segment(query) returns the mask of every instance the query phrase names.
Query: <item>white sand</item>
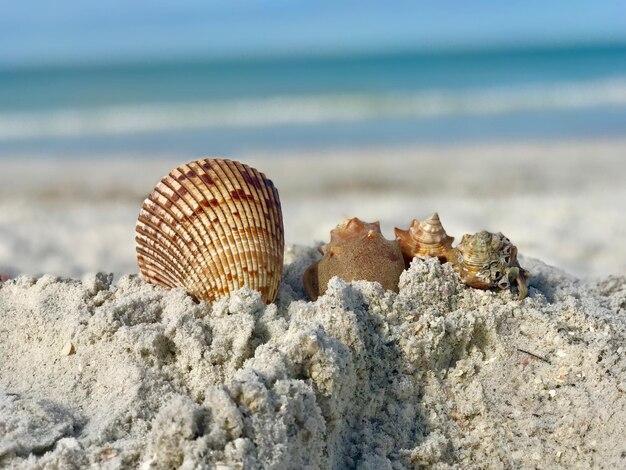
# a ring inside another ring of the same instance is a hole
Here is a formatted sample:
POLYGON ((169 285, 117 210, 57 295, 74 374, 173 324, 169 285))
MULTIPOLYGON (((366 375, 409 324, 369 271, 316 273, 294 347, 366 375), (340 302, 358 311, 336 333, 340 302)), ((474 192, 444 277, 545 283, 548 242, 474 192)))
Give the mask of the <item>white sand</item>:
MULTIPOLYGON (((292 155, 232 155, 264 171, 278 186, 283 206, 287 242, 309 245, 327 239, 329 230, 346 217, 357 216, 365 220, 380 220, 384 235, 391 239, 394 225, 406 228, 411 220, 438 211, 448 232, 455 237, 485 229, 504 232, 518 247, 522 254, 535 257, 583 278, 597 278, 612 274, 626 275, 626 217, 626 141, 501 144, 431 148, 373 149, 365 151, 337 151, 292 155)), ((0 161, 0 274, 51 274, 77 277, 102 271, 120 274, 137 272, 134 251, 134 224, 143 199, 161 177, 178 164, 200 156, 179 156, 168 158, 72 160, 51 157, 22 161, 0 161)))
POLYGON ((166 291, 125 276, 113 287, 110 276, 99 275, 83 282, 44 277, 37 279, 23 277, 0 286, 0 464, 15 468, 71 468, 106 464, 108 468, 396 468, 622 468, 626 463, 626 357, 626 278, 612 278, 590 286, 534 260, 522 260, 532 273, 530 297, 520 302, 508 292, 493 293, 464 288, 451 269, 435 260, 417 261, 402 276, 399 294, 383 291, 378 284, 361 281, 349 284, 334 278, 327 294, 314 303, 304 301, 299 276, 315 254, 313 249, 292 249, 277 305, 264 306, 256 293, 246 290, 212 305, 196 304, 180 290, 166 291))
POLYGON ((349 153, 340 161, 335 153, 299 159, 261 157, 241 158, 266 172, 279 188, 284 208, 287 240, 313 246, 345 215, 380 220, 388 238, 394 224, 406 227, 411 219, 438 210, 448 231, 456 236, 484 228, 503 231, 519 247, 523 266, 531 272, 529 298, 519 302, 508 292, 493 293, 464 288, 449 267, 432 260, 415 262, 402 276, 399 294, 384 291, 376 283, 332 281, 327 294, 314 303, 305 301, 300 279, 302 271, 317 255, 313 247, 288 249, 287 268, 276 305, 264 306, 256 293, 245 290, 212 305, 196 304, 180 290, 168 292, 123 273, 136 272, 133 248, 133 226, 142 199, 156 181, 182 159, 99 162, 50 161, 2 162, 0 193, 0 273, 84 276, 84 281, 24 276, 0 285, 0 466, 12 468, 175 468, 338 468, 381 469, 422 468, 620 468, 626 466, 626 276, 624 156, 626 142, 588 142, 349 153), (536 256, 587 279, 582 280, 527 257, 536 256), (87 275, 102 270, 112 274, 87 275))

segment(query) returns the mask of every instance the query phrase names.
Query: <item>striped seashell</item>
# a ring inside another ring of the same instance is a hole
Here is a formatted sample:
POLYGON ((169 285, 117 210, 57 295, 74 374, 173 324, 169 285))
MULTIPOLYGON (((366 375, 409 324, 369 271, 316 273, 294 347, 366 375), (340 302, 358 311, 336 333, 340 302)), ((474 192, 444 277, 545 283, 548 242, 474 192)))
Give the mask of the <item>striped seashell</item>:
POLYGON ((434 213, 427 219, 423 221, 413 220, 408 230, 402 230, 396 227, 395 230, 396 239, 401 247, 405 261, 405 265, 408 267, 415 256, 422 257, 427 256, 438 257, 441 262, 445 262, 449 260, 450 252, 452 248, 453 237, 448 236, 443 227, 439 218, 438 213, 434 213))
POLYGON ((518 296, 520 300, 526 297, 528 291, 526 283, 528 272, 520 267, 517 258, 517 249, 503 233, 493 233, 482 231, 472 235, 465 234, 458 246, 454 248, 451 258, 451 262, 465 284, 471 287, 482 289, 511 289, 517 286, 518 296))
POLYGON ((182 165, 172 171, 160 181, 144 202, 136 226, 136 249, 140 273, 148 282, 169 288, 182 287, 199 300, 213 301, 245 286, 261 292, 262 299, 267 303, 274 302, 283 272, 284 234, 281 207, 278 193, 272 182, 257 170, 239 162, 216 158, 207 158, 182 165))

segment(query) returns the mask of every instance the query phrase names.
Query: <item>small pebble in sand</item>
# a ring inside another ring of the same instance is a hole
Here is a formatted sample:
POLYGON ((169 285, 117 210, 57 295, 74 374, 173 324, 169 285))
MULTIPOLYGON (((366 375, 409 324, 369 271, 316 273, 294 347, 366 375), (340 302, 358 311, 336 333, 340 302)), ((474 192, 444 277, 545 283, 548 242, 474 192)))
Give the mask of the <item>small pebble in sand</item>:
POLYGON ((68 341, 64 346, 61 352, 63 356, 67 356, 72 355, 76 353, 76 350, 74 344, 70 341, 68 341))

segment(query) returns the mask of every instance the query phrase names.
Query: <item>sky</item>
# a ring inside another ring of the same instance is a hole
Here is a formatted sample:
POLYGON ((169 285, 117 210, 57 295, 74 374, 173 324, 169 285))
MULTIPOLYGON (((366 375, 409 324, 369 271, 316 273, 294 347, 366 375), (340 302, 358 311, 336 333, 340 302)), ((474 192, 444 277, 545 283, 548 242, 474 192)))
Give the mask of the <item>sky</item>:
POLYGON ((112 0, 97 2, 81 0, 5 1, 0 14, 0 64, 27 64, 93 62, 145 59, 149 60, 196 57, 280 56, 284 55, 361 53, 370 51, 492 48, 591 43, 626 43, 626 2, 622 0, 522 0, 518 1, 488 0, 421 0, 388 2, 364 0, 352 1, 320 0, 311 1, 277 0, 112 0))

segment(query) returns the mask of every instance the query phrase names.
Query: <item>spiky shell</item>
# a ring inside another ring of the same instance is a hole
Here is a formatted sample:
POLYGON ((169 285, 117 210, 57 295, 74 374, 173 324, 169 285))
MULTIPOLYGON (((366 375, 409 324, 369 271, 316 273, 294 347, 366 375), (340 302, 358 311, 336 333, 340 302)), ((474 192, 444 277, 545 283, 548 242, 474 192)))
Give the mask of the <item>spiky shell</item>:
POLYGON ((216 158, 207 158, 188 163, 175 168, 157 184, 153 191, 145 200, 136 225, 136 247, 139 269, 142 277, 149 282, 170 288, 181 287, 198 299, 212 301, 224 296, 246 285, 261 292, 262 299, 269 304, 276 298, 283 268, 284 236, 281 207, 278 193, 272 182, 257 170, 239 162, 216 158))
POLYGON ((437 257, 442 262, 448 261, 452 247, 453 237, 448 236, 441 223, 438 213, 435 212, 428 218, 422 221, 413 220, 408 230, 394 229, 397 241, 402 251, 407 268, 415 256, 422 257, 428 256, 437 257))
POLYGON ((386 239, 382 236, 378 222, 370 223, 363 222, 357 218, 352 218, 341 224, 331 231, 331 241, 319 249, 324 256, 308 268, 303 275, 303 283, 308 296, 314 301, 326 291, 328 281, 336 275, 346 281, 360 280, 377 281, 386 289, 398 292, 398 284, 400 275, 404 269, 404 263, 401 251, 397 243, 386 239))
POLYGON ((464 234, 460 243, 453 251, 452 262, 455 269, 459 274, 463 282, 468 286, 481 289, 508 289, 517 286, 520 300, 527 295, 526 280, 529 274, 520 267, 517 258, 517 248, 501 233, 493 233, 482 231, 472 235, 464 234))
POLYGON ((333 246, 335 246, 361 240, 371 232, 381 234, 380 223, 377 221, 370 223, 362 221, 356 217, 353 217, 345 220, 330 231, 331 238, 330 242, 320 247, 320 252, 325 253, 333 246))

